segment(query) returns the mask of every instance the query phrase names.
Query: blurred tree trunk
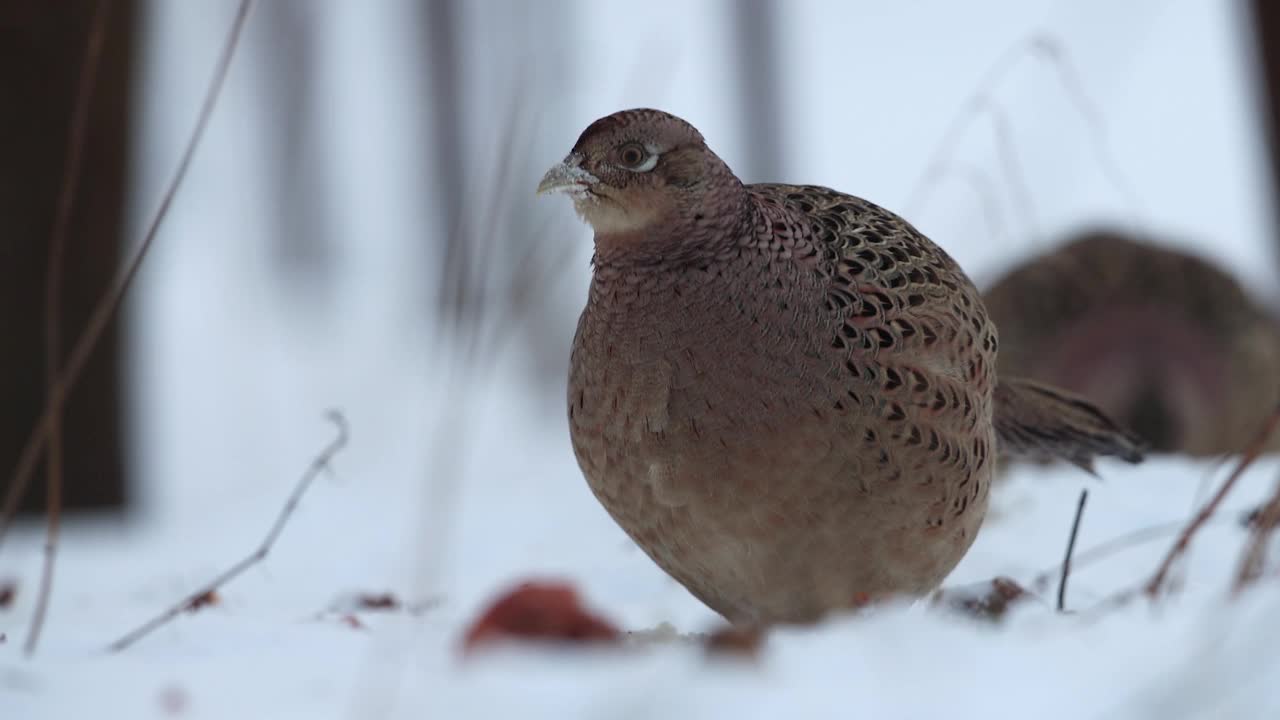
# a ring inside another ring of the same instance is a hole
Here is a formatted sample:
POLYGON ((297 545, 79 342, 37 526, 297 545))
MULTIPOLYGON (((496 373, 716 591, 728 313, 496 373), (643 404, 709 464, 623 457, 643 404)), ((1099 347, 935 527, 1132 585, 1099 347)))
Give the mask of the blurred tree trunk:
POLYGON ((277 270, 304 307, 322 308, 334 285, 333 209, 341 203, 331 196, 332 168, 320 127, 328 112, 316 103, 322 78, 317 77, 319 42, 316 19, 320 12, 313 0, 274 0, 261 4, 255 21, 272 42, 254 45, 257 55, 251 60, 259 90, 267 100, 259 104, 268 115, 261 122, 272 136, 270 146, 275 154, 269 166, 275 211, 274 251, 277 270))
MULTIPOLYGON (((470 307, 480 299, 467 296, 466 274, 471 265, 468 255, 474 253, 474 248, 469 248, 462 235, 462 189, 469 177, 462 158, 463 136, 463 104, 460 84, 462 71, 460 51, 456 39, 459 32, 458 11, 454 0, 434 0, 421 7, 419 26, 426 28, 421 45, 430 88, 429 112, 432 131, 428 145, 430 156, 428 160, 436 174, 435 190, 440 200, 436 232, 442 247, 427 250, 432 256, 425 266, 437 268, 438 307, 443 317, 452 322, 461 322, 462 317, 475 311, 470 307)), ((506 48, 495 48, 496 53, 506 48)))
POLYGON ((781 114, 778 107, 785 100, 780 96, 778 78, 779 57, 777 24, 781 13, 775 0, 743 0, 733 6, 738 62, 739 99, 747 146, 750 150, 739 173, 747 182, 783 182, 783 176, 781 114))
MULTIPOLYGON (((18 455, 45 403, 43 306, 48 247, 63 176, 68 136, 95 0, 0 0, 0 138, 4 138, 4 162, 0 164, 0 337, 4 337, 0 369, 0 493, 6 492, 18 455)), ((132 0, 113 1, 91 104, 78 191, 68 229, 63 274, 61 365, 119 264, 128 169, 130 87, 137 6, 132 0)), ((106 333, 67 405, 64 415, 66 507, 122 506, 126 497, 122 463, 118 327, 106 333)), ((22 506, 25 511, 43 511, 42 475, 38 475, 22 506)))
MULTIPOLYGON (((1250 0, 1251 11, 1254 22, 1259 52, 1259 81, 1261 86, 1262 104, 1265 115, 1263 124, 1268 136, 1272 171, 1273 189, 1272 197, 1273 213, 1280 212, 1280 158, 1280 4, 1272 0, 1250 0)), ((1280 219, 1276 221, 1272 235, 1276 261, 1280 264, 1280 219)), ((1277 277, 1280 277, 1280 266, 1277 266, 1277 277)))

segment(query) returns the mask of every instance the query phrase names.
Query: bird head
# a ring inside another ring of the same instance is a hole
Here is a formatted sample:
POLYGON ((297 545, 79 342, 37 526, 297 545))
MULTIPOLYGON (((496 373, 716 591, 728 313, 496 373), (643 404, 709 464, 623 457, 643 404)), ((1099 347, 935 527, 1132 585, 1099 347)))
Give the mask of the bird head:
POLYGON ((700 221, 715 209, 708 206, 719 188, 742 186, 723 162, 707 147, 701 134, 689 123, 673 115, 653 109, 623 110, 595 121, 583 131, 569 155, 545 174, 538 187, 538 193, 561 192, 570 196, 579 215, 595 229, 597 242, 627 238, 636 242, 678 232, 687 233, 689 223, 700 221))

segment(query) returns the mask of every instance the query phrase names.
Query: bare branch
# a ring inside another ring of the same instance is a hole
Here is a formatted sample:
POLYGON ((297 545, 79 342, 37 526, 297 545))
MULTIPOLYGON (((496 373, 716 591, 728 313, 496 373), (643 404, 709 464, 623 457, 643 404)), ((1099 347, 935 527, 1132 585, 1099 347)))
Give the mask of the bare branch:
POLYGON ((1097 104, 1091 100, 1068 52, 1053 36, 1041 35, 1032 40, 1033 49, 1053 67, 1063 89, 1088 126, 1088 132, 1096 159, 1111 184, 1119 193, 1135 219, 1135 224, 1141 224, 1144 214, 1138 193, 1123 171, 1109 143, 1106 124, 1097 104))
POLYGON ((1040 234, 1039 223, 1032 192, 1021 165, 1010 119, 1005 109, 990 96, 982 97, 982 106, 991 118, 997 153, 1003 173, 1012 191, 1014 207, 1019 210, 1024 224, 1033 238, 1038 238, 1040 234))
POLYGON ((1208 520, 1229 493, 1245 470, 1257 459, 1280 421, 1280 407, 1277 407, 1254 439, 1250 442, 1236 467, 1215 494, 1200 510, 1182 532, 1153 577, 1146 585, 1144 591, 1147 596, 1154 599, 1160 591, 1173 564, 1187 549, 1193 536, 1208 520))
POLYGON ((992 120, 999 160, 1012 187, 1017 206, 1034 235, 1037 231, 1032 197, 1018 159, 1008 116, 994 101, 995 93, 1008 75, 1028 57, 1037 57, 1050 66, 1068 101, 1083 119, 1093 154, 1104 175, 1128 208, 1136 225, 1142 221, 1143 210, 1138 193, 1123 171, 1109 143, 1105 118, 1085 90, 1085 85, 1067 50, 1058 39, 1047 33, 1037 33, 1014 44, 990 66, 974 87, 973 91, 956 113, 932 153, 922 176, 917 182, 904 206, 908 217, 917 215, 945 173, 967 129, 985 110, 992 120))
POLYGON ((965 131, 973 120, 983 111, 985 100, 1013 69, 1019 65, 1025 56, 1036 50, 1035 38, 1017 43, 1006 51, 986 72, 977 84, 974 91, 952 118, 951 122, 935 147, 924 172, 904 205, 908 218, 917 215, 931 190, 935 186, 947 167, 952 164, 952 157, 965 131))
POLYGON ((30 481, 41 452, 48 441, 55 407, 61 407, 78 380, 86 363, 121 304, 151 248, 155 238, 184 179, 211 116, 253 0, 241 0, 236 16, 217 64, 191 136, 168 187, 140 245, 121 273, 97 304, 84 330, 79 336, 47 404, 28 437, 10 480, 9 489, 0 512, 0 542, 6 536, 20 501, 30 481))
POLYGON ((314 459, 299 479, 263 540, 255 550, 191 594, 150 620, 111 643, 106 649, 110 652, 118 652, 127 648, 156 629, 170 622, 184 611, 197 607, 207 598, 214 597, 223 586, 266 558, 307 490, 318 475, 328 468, 334 456, 346 446, 349 438, 347 421, 338 410, 331 410, 325 415, 336 427, 337 435, 314 459))
MULTIPOLYGON (((1077 570, 1082 567, 1115 555, 1121 551, 1176 534, 1185 526, 1185 521, 1176 521, 1149 526, 1112 538, 1076 555, 1072 562, 1072 567, 1077 570)), ((1063 566, 1059 563, 1035 576, 1031 586, 1039 590, 1047 588, 1050 580, 1055 576, 1061 576, 1063 566)), ((1205 525, 1217 523, 1228 518, 1211 518, 1205 525)))

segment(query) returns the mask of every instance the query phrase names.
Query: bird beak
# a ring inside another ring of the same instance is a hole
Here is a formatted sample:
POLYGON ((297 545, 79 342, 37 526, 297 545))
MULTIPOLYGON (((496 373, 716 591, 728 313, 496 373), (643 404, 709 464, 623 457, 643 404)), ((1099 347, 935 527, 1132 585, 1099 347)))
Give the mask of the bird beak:
POLYGON ((562 192, 571 193, 584 190, 589 186, 598 182, 596 177, 580 167, 583 158, 575 153, 570 153, 564 161, 552 167, 544 176, 538 186, 536 191, 538 195, 553 192, 562 192))

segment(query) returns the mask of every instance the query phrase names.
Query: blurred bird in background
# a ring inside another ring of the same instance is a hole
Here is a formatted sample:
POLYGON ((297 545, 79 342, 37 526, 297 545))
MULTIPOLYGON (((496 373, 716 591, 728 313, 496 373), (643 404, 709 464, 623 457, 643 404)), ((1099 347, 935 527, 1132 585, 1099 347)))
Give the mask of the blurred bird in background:
MULTIPOLYGON (((1280 323, 1232 275, 1210 260, 1117 230, 1099 229, 1078 234, 1056 250, 1041 254, 1009 271, 984 293, 984 301, 1000 333, 999 370, 1055 384, 1083 395, 1147 440, 1155 450, 1202 456, 1242 451, 1280 401, 1280 323)), ((1269 449, 1280 450, 1280 438, 1274 439, 1269 449)))

